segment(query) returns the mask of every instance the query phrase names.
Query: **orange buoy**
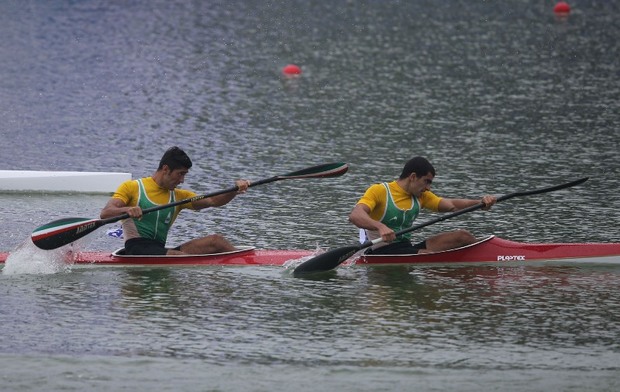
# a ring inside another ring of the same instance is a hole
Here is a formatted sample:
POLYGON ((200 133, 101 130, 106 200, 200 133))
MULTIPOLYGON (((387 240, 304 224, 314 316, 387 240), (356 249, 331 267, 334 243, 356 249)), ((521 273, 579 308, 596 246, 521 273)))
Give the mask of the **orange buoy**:
POLYGON ((282 73, 286 75, 300 75, 302 72, 300 67, 294 64, 289 64, 282 68, 282 73))
POLYGON ((563 1, 561 1, 557 3, 554 8, 554 12, 557 14, 566 14, 570 13, 570 8, 569 4, 563 1))

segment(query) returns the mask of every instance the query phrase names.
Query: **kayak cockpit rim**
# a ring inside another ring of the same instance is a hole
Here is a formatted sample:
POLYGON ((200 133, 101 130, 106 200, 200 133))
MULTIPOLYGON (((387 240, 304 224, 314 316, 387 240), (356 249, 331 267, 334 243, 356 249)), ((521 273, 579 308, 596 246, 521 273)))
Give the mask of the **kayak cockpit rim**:
POLYGON ((257 249, 253 246, 237 246, 235 250, 226 252, 215 253, 207 254, 190 254, 168 255, 126 255, 123 248, 116 249, 112 254, 113 257, 130 259, 139 258, 156 258, 154 259, 161 258, 168 259, 172 258, 177 259, 189 258, 204 257, 215 257, 231 255, 239 254, 249 252, 257 249))
POLYGON ((445 253, 449 253, 466 249, 474 247, 491 240, 496 237, 494 235, 490 235, 471 244, 460 247, 450 249, 441 251, 424 253, 408 254, 366 254, 360 255, 365 258, 369 258, 371 259, 377 257, 385 258, 396 257, 400 258, 405 257, 412 257, 425 256, 445 253))

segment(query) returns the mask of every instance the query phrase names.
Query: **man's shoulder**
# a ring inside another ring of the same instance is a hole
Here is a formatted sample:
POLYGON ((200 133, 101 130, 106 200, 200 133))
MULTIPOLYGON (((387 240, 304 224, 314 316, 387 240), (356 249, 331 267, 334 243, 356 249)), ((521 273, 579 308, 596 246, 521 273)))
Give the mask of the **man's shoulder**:
POLYGON ((385 184, 389 184, 387 185, 390 186, 389 183, 383 182, 378 182, 380 183, 375 183, 371 185, 367 188, 367 193, 380 194, 385 194, 386 192, 385 184))
POLYGON ((385 189, 385 184, 389 184, 387 185, 390 186, 389 182, 376 182, 378 183, 373 183, 373 184, 369 186, 369 190, 370 188, 375 189, 385 189))
POLYGON ((434 211, 438 211, 439 206, 439 202, 443 199, 432 192, 427 190, 427 191, 423 192, 421 196, 420 197, 420 202, 422 206, 422 207, 430 209, 434 211))
POLYGON ((125 191, 129 190, 133 190, 138 188, 138 181, 134 179, 130 179, 132 180, 127 180, 123 182, 119 185, 118 190, 125 190, 125 191))
POLYGON ((387 192, 384 183, 376 183, 369 186, 360 201, 362 202, 365 201, 367 205, 369 200, 374 200, 375 202, 380 201, 378 202, 385 200, 387 196, 387 192))
POLYGON ((442 199, 431 191, 427 190, 422 193, 421 198, 432 200, 435 199, 442 199))
POLYGON ((191 198, 198 195, 197 194, 197 193, 193 191, 187 189, 179 188, 175 188, 174 191, 177 198, 185 199, 187 198, 191 198))

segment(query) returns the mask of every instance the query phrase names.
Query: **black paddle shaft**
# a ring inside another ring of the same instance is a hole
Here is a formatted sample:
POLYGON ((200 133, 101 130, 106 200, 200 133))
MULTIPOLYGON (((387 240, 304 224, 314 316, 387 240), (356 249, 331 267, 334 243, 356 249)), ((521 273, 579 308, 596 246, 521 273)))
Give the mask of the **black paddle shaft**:
MULTIPOLYGON (((577 180, 564 184, 528 191, 521 191, 503 195, 497 198, 497 202, 501 202, 512 198, 546 193, 578 185, 588 180, 588 176, 577 180)), ((477 204, 466 208, 446 215, 443 215, 433 220, 419 224, 395 233, 398 236, 442 221, 486 207, 484 203, 479 203, 477 204)), ((372 242, 369 246, 373 246, 372 242)))
MULTIPOLYGON (((340 176, 348 171, 348 164, 338 162, 314 166, 304 169, 298 171, 250 182, 249 187, 252 187, 277 181, 288 179, 315 178, 340 176)), ((218 196, 223 194, 237 191, 239 189, 237 185, 226 189, 203 195, 199 195, 167 204, 152 207, 142 210, 143 214, 145 214, 162 209, 197 201, 203 199, 218 196)), ((128 213, 122 215, 102 220, 102 224, 112 223, 129 217, 128 213)))

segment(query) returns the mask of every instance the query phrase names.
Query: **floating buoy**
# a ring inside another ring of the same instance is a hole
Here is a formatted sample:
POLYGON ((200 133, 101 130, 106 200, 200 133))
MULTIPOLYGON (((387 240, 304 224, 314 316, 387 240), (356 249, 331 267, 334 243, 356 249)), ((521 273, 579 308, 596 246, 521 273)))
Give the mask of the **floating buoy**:
POLYGON ((283 66, 282 73, 285 75, 300 75, 302 72, 300 67, 294 64, 289 64, 284 67, 283 66))
POLYGON ((568 3, 561 1, 557 3, 554 8, 554 12, 557 14, 566 14, 570 13, 570 7, 568 3))

